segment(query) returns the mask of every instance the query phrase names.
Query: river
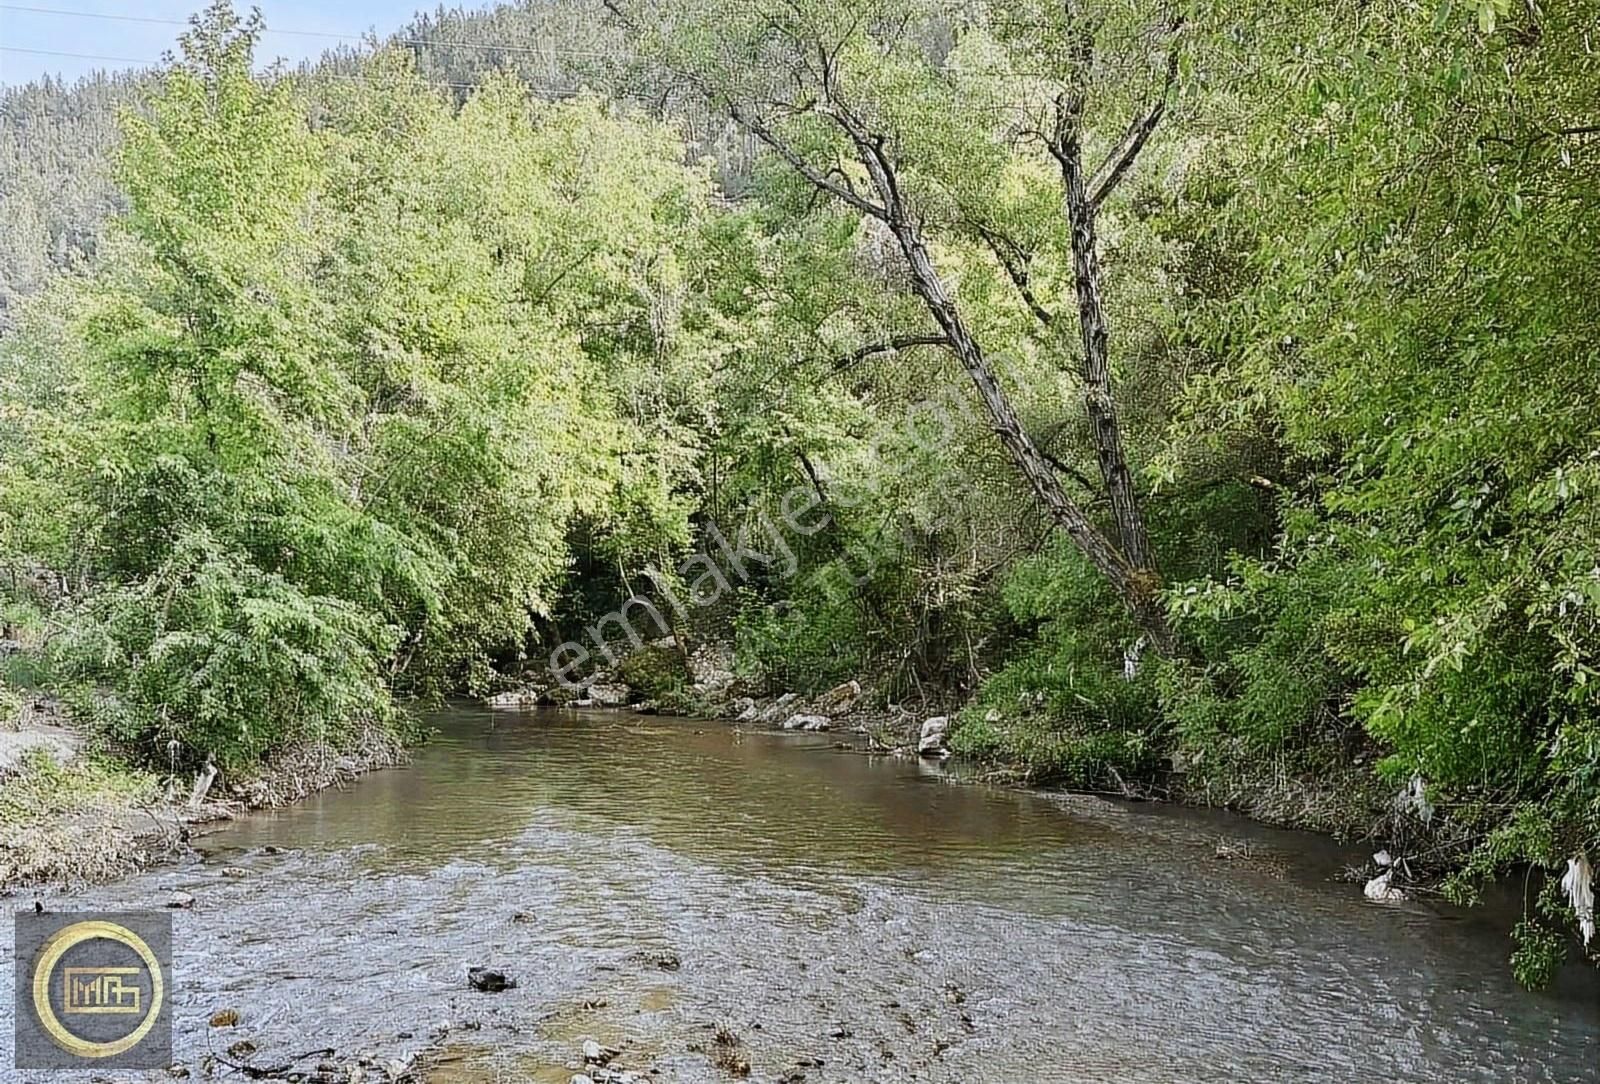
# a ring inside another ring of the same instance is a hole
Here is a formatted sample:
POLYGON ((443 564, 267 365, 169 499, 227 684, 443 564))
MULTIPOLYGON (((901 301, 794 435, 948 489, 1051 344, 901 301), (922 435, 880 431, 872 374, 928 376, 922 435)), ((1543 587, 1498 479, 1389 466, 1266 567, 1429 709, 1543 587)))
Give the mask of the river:
POLYGON ((1265 829, 1226 815, 955 784, 936 766, 837 748, 831 736, 742 731, 719 724, 601 712, 500 714, 460 706, 432 717, 439 733, 410 764, 280 811, 249 816, 201 839, 196 859, 48 901, 56 909, 160 906, 175 890, 194 894, 194 908, 176 913, 174 1015, 177 1060, 199 1073, 204 1056, 248 1037, 260 1066, 318 1047, 404 1060, 447 1023, 452 1028, 436 1082, 568 1081, 586 1037, 620 1049, 612 1066, 656 1071, 655 1081, 727 1081, 747 1061, 751 1080, 1005 1082, 1567 1082, 1600 1079, 1600 977, 1583 966, 1568 967, 1549 993, 1518 991, 1507 968, 1507 916, 1419 904, 1373 905, 1334 875, 1358 856, 1320 837, 1265 829), (520 984, 498 995, 469 991, 464 972, 473 964, 501 968, 520 984), (1249 845, 1251 860, 1219 860, 1218 840, 1249 845), (238 1027, 209 1029, 207 1018, 223 1007, 239 1011, 238 1027))

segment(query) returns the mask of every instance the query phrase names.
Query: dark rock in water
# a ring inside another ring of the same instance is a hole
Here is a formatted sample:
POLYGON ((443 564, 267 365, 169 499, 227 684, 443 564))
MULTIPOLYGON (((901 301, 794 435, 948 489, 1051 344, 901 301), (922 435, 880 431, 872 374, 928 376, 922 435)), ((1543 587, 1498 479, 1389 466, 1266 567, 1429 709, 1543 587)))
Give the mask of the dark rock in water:
POLYGON ((486 968, 474 967, 469 969, 467 974, 469 986, 473 989, 484 992, 497 993, 517 986, 516 980, 507 976, 502 971, 486 968))

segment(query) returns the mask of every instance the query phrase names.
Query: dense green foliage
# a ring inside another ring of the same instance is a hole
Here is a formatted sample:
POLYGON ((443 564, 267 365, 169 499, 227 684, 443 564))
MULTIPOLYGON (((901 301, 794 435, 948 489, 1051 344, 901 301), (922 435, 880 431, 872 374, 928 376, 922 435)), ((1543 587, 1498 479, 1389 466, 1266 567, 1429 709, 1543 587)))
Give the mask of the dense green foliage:
MULTIPOLYGON (((400 725, 395 696, 479 690, 544 659, 634 594, 705 602, 666 616, 682 643, 722 642, 753 686, 811 691, 860 677, 884 700, 961 704, 954 745, 1044 781, 1115 790, 1161 787, 1320 827, 1379 835, 1464 899, 1487 877, 1600 854, 1600 360, 1595 357, 1600 72, 1581 3, 1181 4, 1042 5, 1014 0, 958 8, 916 0, 573 3, 426 16, 399 47, 336 55, 289 76, 251 74, 255 25, 214 6, 167 70, 133 80, 7 92, 4 206, 22 224, 0 252, 0 543, 11 611, 26 602, 53 681, 125 748, 159 765, 177 748, 242 771, 283 745, 400 725), (1117 156, 1133 121, 1163 101, 1128 171, 1095 208, 1117 422, 1155 562, 1147 577, 1178 646, 1150 649, 1147 624, 1047 514, 941 339, 928 273, 997 371, 996 384, 1063 491, 1108 535, 1117 530, 1078 320, 1084 299, 1050 119, 1077 93, 1074 123, 1090 166, 1117 156), (693 565, 715 529, 768 552, 738 574, 693 565), (877 146, 905 216, 873 213, 877 146), (797 501, 811 511, 804 530, 783 523, 797 501), (906 258, 912 232, 932 270, 906 258)), ((1551 879, 1531 892, 1515 968, 1534 982, 1571 946, 1572 908, 1551 879)), ((688 703, 682 656, 655 647, 622 662, 623 679, 668 703, 688 703)))
POLYGON ((417 79, 402 56, 371 61, 382 89, 326 88, 316 126, 294 81, 258 82, 249 71, 255 27, 218 8, 185 41, 185 58, 166 72, 146 112, 127 115, 118 173, 130 204, 101 261, 42 300, 8 352, 18 389, 6 526, 13 550, 96 588, 73 594, 50 646, 60 681, 100 686, 93 709, 115 735, 165 759, 167 741, 238 767, 283 744, 387 721, 391 691, 468 687, 488 648, 512 647, 560 589, 573 524, 620 558, 685 537, 685 506, 673 493, 689 463, 678 451, 670 379, 701 359, 683 282, 708 204, 705 178, 680 164, 675 140, 649 122, 612 113, 595 100, 539 105, 511 81, 495 83, 460 110, 417 79), (28 489, 57 503, 41 517, 28 489))

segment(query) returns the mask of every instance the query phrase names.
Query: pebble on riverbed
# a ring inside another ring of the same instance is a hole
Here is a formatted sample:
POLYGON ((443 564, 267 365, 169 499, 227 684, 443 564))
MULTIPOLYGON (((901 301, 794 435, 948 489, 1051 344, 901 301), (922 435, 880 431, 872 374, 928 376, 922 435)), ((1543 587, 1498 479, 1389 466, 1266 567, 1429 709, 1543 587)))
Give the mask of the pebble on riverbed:
POLYGON ((742 1039, 726 1027, 719 1027, 715 1034, 710 1054, 713 1065, 722 1070, 737 1077, 748 1077, 751 1071, 751 1064, 741 1051, 742 1039))
POLYGON ((582 1042, 582 1053, 585 1061, 592 1064, 603 1066, 610 1062, 619 1052, 616 1048, 604 1047, 597 1040, 587 1039, 582 1042))
POLYGON ((599 1067, 593 1067, 582 1073, 576 1074, 569 1078, 568 1084, 644 1084, 652 1079, 650 1075, 644 1072, 615 1070, 599 1067))

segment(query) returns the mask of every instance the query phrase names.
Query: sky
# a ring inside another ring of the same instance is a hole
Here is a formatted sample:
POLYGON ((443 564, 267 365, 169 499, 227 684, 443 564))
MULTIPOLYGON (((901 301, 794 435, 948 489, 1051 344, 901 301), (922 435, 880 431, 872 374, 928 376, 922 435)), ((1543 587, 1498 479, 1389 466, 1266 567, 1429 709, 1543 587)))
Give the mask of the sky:
MULTIPOLYGON (((181 24, 208 0, 0 0, 0 84, 20 84, 50 73, 72 80, 96 70, 144 67, 159 60, 185 28, 181 24), (86 54, 100 59, 45 54, 86 54)), ((366 30, 391 33, 407 21, 418 6, 433 10, 432 0, 257 0, 268 26, 259 57, 265 63, 279 56, 291 61, 313 57, 347 39, 353 45, 366 30)), ((483 7, 481 2, 450 0, 446 6, 483 7)), ((249 0, 236 0, 239 11, 249 10, 249 0)))

